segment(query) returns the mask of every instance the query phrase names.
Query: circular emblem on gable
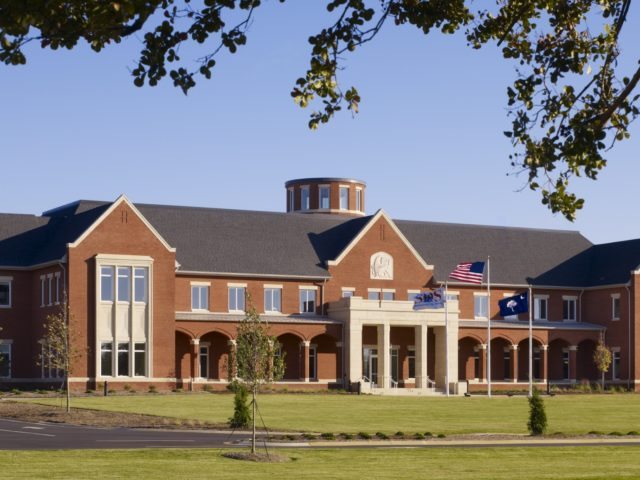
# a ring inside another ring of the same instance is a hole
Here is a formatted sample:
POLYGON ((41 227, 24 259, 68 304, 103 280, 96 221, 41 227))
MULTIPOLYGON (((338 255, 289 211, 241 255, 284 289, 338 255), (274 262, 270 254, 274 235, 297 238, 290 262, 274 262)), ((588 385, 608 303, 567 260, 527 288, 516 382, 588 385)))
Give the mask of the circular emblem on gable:
POLYGON ((384 252, 379 252, 372 255, 370 261, 370 279, 393 279, 393 258, 388 254, 384 252))

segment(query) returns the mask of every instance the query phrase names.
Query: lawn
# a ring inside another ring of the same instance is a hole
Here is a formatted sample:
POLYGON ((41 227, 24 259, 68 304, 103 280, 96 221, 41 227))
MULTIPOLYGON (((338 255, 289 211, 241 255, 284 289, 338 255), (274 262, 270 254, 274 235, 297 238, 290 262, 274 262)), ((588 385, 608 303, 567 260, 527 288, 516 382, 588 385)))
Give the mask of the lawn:
POLYGON ((196 479, 213 478, 220 480, 229 479, 294 478, 355 479, 365 477, 379 479, 412 479, 427 478, 431 480, 456 478, 525 480, 530 479, 599 479, 640 478, 640 447, 543 447, 539 448, 492 448, 378 449, 339 449, 273 451, 280 455, 287 455, 295 460, 289 463, 263 464, 227 459, 220 456, 221 450, 186 449, 108 450, 77 450, 44 452, 2 451, 0 457, 4 479, 38 479, 132 478, 141 479, 164 477, 196 479))
MULTIPOLYGON (((528 404, 526 397, 470 397, 437 398, 365 396, 314 394, 266 394, 259 397, 258 403, 261 414, 269 428, 318 432, 384 432, 390 435, 400 430, 406 433, 425 432, 452 434, 477 433, 527 433, 528 404)), ((640 431, 640 395, 619 394, 615 395, 561 395, 545 398, 550 433, 584 434, 594 430, 606 433, 640 431)), ((232 394, 180 394, 172 395, 119 396, 74 398, 71 404, 76 407, 148 414, 224 424, 232 413, 232 394)), ((59 405, 60 401, 42 399, 37 402, 59 405)))

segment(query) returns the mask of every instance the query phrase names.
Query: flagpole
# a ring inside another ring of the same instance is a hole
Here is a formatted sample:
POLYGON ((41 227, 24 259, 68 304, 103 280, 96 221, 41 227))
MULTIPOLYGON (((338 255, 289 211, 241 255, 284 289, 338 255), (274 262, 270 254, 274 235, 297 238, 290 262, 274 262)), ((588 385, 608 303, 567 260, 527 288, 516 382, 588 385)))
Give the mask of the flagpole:
POLYGON ((529 397, 532 397, 533 393, 533 349, 532 326, 532 291, 532 287, 533 286, 529 285, 529 297, 528 301, 529 319, 529 397))
POLYGON ((446 389, 445 387, 446 396, 449 397, 450 396, 449 373, 449 341, 448 334, 449 336, 448 327, 448 303, 447 299, 448 289, 448 281, 445 281, 445 375, 446 389))
POLYGON ((490 275, 490 255, 487 258, 487 291, 488 295, 487 304, 487 332, 487 369, 488 391, 488 396, 490 399, 492 395, 491 382, 491 315, 490 311, 491 305, 490 275))

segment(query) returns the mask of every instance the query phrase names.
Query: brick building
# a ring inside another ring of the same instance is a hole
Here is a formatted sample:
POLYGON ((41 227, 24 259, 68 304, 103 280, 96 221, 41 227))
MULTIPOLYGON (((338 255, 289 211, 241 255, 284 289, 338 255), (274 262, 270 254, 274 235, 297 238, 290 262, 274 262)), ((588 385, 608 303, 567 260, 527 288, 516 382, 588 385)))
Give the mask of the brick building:
POLYGON ((527 388, 529 348, 528 314, 501 318, 497 301, 531 287, 533 308, 533 376, 535 384, 568 384, 599 379, 592 358, 597 341, 603 337, 614 354, 607 382, 640 389, 639 284, 640 240, 595 245, 577 232, 392 220, 381 210, 365 215, 365 183, 351 179, 315 178, 286 182, 286 213, 135 204, 123 196, 112 202, 80 201, 45 212, 40 216, 0 213, 0 382, 5 385, 51 383, 59 372, 38 363, 45 319, 68 298, 74 341, 81 354, 73 369, 72 385, 79 390, 102 383, 194 388, 225 388, 228 354, 234 347, 236 328, 249 298, 281 342, 287 368, 282 383, 297 389, 362 388, 386 393, 443 391, 447 377, 453 391, 487 390, 487 352, 491 351, 491 380, 494 389, 527 388), (491 257, 491 292, 484 286, 448 281, 447 309, 413 311, 413 298, 417 293, 439 287, 460 261, 484 260, 491 257), (490 344, 487 334, 488 320, 492 328, 490 344))

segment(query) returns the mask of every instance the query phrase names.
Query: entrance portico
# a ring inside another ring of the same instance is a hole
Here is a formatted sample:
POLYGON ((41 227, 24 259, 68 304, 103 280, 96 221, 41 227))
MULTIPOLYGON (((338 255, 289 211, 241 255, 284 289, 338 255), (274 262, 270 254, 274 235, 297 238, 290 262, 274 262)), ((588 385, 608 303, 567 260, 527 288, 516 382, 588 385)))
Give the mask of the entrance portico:
POLYGON ((413 340, 406 339, 403 343, 403 351, 412 351, 413 372, 415 376, 415 390, 426 390, 435 387, 442 391, 446 389, 447 376, 451 392, 456 392, 458 365, 457 345, 458 333, 458 301, 449 301, 447 315, 444 308, 440 309, 414 311, 412 301, 376 300, 366 300, 359 297, 348 297, 329 304, 328 313, 331 318, 344 322, 347 348, 345 354, 347 378, 349 385, 360 382, 369 382, 374 384, 378 393, 389 392, 405 384, 407 377, 404 369, 398 366, 398 352, 400 345, 393 345, 392 336, 399 336, 399 326, 405 330, 412 329, 413 340), (433 344, 434 352, 429 353, 429 340, 431 334, 435 339, 433 344), (375 327, 375 338, 371 338, 371 327, 375 327), (428 371, 433 372, 435 378, 430 378, 428 371), (429 358, 433 359, 434 365, 429 365, 429 358), (363 342, 366 333, 367 339, 363 342))

